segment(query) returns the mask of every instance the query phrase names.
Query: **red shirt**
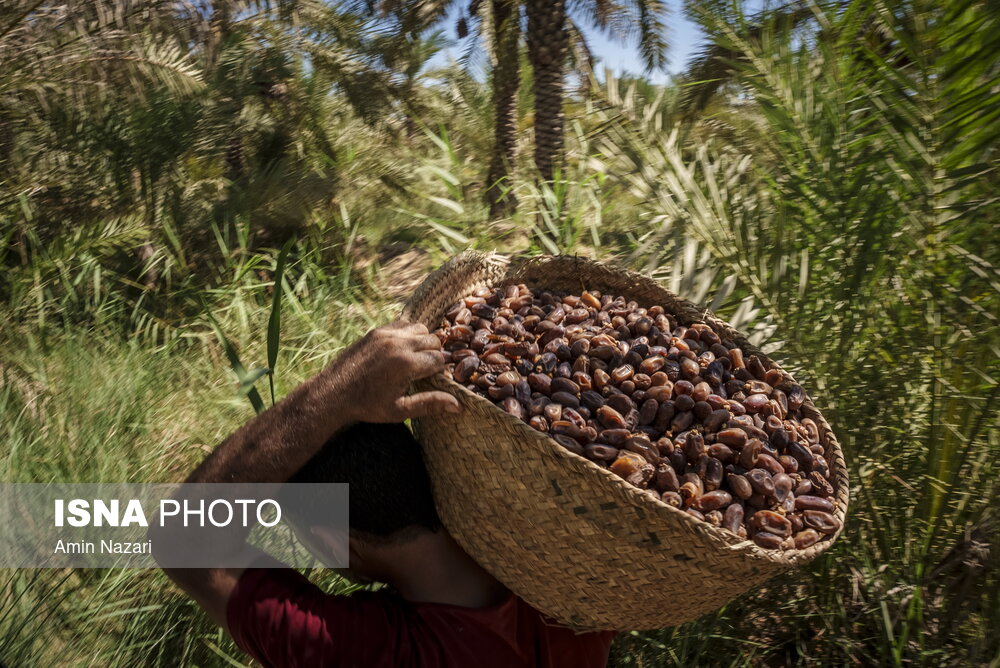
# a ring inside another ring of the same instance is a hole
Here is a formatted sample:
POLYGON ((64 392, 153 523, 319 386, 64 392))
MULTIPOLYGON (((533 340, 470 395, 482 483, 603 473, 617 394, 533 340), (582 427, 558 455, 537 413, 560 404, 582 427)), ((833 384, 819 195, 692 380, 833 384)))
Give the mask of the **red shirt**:
POLYGON ((363 668, 417 666, 423 667, 530 668, 598 668, 607 663, 614 632, 579 633, 554 625, 512 593, 500 604, 477 609, 437 603, 412 603, 389 591, 359 592, 349 596, 327 595, 298 572, 290 568, 247 569, 240 578, 227 604, 228 629, 239 646, 265 666, 284 667, 355 666, 363 668))

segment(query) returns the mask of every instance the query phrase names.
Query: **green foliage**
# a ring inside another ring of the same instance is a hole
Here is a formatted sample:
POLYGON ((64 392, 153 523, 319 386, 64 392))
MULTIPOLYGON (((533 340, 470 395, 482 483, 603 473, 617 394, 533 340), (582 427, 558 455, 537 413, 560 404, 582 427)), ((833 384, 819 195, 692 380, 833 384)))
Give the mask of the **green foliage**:
POLYGON ((645 250, 656 254, 674 236, 693 237, 736 282, 737 290, 753 296, 772 318, 771 347, 812 389, 843 441, 855 486, 847 537, 813 568, 813 582, 772 586, 757 598, 775 619, 827 613, 787 629, 753 630, 763 615, 751 615, 744 627, 728 614, 655 636, 668 645, 707 634, 768 638, 768 652, 796 661, 905 663, 988 662, 997 656, 996 640, 983 637, 997 606, 997 576, 989 546, 995 540, 997 489, 998 358, 999 258, 993 239, 999 220, 988 208, 996 182, 995 153, 999 129, 989 111, 999 78, 993 16, 979 3, 961 2, 938 6, 885 7, 861 2, 817 13, 811 38, 799 40, 777 21, 751 32, 706 14, 721 47, 740 56, 729 63, 770 139, 755 156, 712 142, 686 153, 677 132, 650 146, 644 133, 623 127, 626 152, 610 145, 608 171, 626 177, 639 205, 663 221, 645 250), (832 613, 822 605, 837 582, 853 582, 850 599, 846 585, 832 613))
MULTIPOLYGON (((740 3, 687 3, 711 39, 679 87, 609 77, 585 97, 567 100, 566 167, 551 184, 511 181, 521 209, 510 219, 490 220, 482 196, 492 137, 489 87, 457 64, 428 73, 423 66, 441 38, 400 43, 385 26, 328 3, 215 3, 207 20, 176 3, 72 3, 79 20, 48 3, 8 2, 0 12, 0 288, 6 318, 0 329, 0 463, 5 481, 176 480, 238 424, 266 406, 258 386, 266 375, 272 403, 373 325, 386 321, 429 267, 467 246, 512 253, 574 252, 640 269, 747 331, 809 388, 844 444, 853 482, 846 533, 824 557, 701 619, 674 629, 623 634, 612 652, 615 665, 990 665, 1000 660, 1000 523, 998 519, 1000 249, 996 214, 1000 16, 988 2, 848 2, 790 7, 751 16, 740 3)), ((12 665, 243 665, 239 651, 156 572, 0 573, 0 659, 12 665)), ((579 16, 599 27, 616 25, 612 13, 579 16)), ((530 105, 523 105, 519 125, 530 126, 530 105)), ((587 11, 613 6, 581 2, 587 11)))

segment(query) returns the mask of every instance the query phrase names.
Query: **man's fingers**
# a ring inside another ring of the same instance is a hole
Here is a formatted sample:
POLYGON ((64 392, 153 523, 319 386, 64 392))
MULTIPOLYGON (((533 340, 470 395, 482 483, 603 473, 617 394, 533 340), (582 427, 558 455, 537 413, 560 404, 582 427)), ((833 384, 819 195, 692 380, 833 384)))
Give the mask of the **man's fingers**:
POLYGON ((405 418, 412 418, 445 413, 457 413, 461 411, 461 405, 455 397, 443 391, 429 391, 400 397, 396 402, 396 406, 405 418))
POLYGON ((410 354, 411 364, 410 372, 414 380, 428 377, 443 370, 444 368, 444 354, 439 350, 428 350, 410 354))
POLYGON ((425 335, 429 331, 426 326, 420 323, 416 323, 401 319, 392 322, 385 326, 388 329, 392 329, 394 334, 419 335, 425 335))
POLYGON ((437 336, 430 334, 423 334, 425 335, 415 336, 409 341, 414 350, 420 351, 425 350, 441 350, 441 343, 437 336))

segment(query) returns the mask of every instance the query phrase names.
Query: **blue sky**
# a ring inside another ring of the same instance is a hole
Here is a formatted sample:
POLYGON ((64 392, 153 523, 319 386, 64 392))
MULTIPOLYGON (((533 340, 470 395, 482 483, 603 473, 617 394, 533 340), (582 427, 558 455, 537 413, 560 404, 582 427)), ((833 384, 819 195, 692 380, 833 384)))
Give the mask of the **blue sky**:
MULTIPOLYGON (((650 77, 654 82, 661 83, 667 80, 669 75, 681 71, 689 58, 693 54, 702 38, 702 34, 698 26, 685 18, 679 0, 670 0, 671 12, 667 20, 667 40, 670 47, 668 54, 669 62, 667 72, 654 72, 650 77)), ((605 67, 610 67, 617 76, 627 72, 635 74, 642 72, 643 66, 635 43, 621 44, 591 29, 587 34, 593 52, 600 61, 597 68, 600 75, 605 67)), ((431 61, 431 65, 443 64, 449 58, 458 58, 463 52, 464 42, 457 41, 455 26, 459 8, 465 3, 456 3, 451 15, 440 25, 448 38, 455 41, 455 46, 431 61)))
MULTIPOLYGON (((682 70, 688 59, 695 51, 703 36, 699 27, 684 16, 679 2, 670 2, 671 12, 667 20, 667 42, 670 46, 668 53, 668 73, 675 74, 682 70)), ((608 66, 617 74, 642 72, 643 68, 636 43, 622 44, 594 31, 589 31, 588 36, 592 49, 602 62, 601 67, 608 66)), ((654 81, 660 83, 666 80, 670 74, 659 72, 650 77, 654 81)))

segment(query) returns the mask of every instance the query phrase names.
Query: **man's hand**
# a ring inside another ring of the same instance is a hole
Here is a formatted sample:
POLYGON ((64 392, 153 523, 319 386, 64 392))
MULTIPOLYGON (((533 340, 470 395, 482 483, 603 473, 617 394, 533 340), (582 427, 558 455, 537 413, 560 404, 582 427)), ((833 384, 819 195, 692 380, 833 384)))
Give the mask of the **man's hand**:
POLYGON ((457 413, 462 408, 455 397, 443 391, 435 391, 407 394, 413 381, 428 377, 443 370, 444 360, 440 342, 424 325, 400 321, 373 330, 349 348, 323 372, 323 384, 343 394, 352 421, 379 422, 399 422, 410 418, 445 412, 457 413))
POLYGON ((447 392, 433 391, 407 395, 411 383, 439 372, 444 368, 444 359, 439 340, 422 325, 398 321, 374 330, 348 348, 321 372, 308 380, 226 439, 188 478, 187 482, 285 482, 337 432, 355 422, 398 422, 408 418, 461 410, 458 400, 447 392))
MULTIPOLYGON (((337 432, 354 422, 397 422, 408 418, 461 409, 457 399, 444 392, 436 391, 407 395, 410 383, 443 370, 444 360, 439 341, 423 325, 396 322, 374 330, 350 347, 323 371, 301 385, 282 400, 250 421, 219 445, 186 480, 192 483, 251 483, 258 482, 281 483, 287 481, 337 432)), ((197 601, 221 626, 226 627, 226 604, 243 568, 189 569, 169 569, 165 572, 197 601)), ((238 556, 243 564, 265 556, 245 542, 246 534, 228 533, 224 539, 232 542, 230 553, 238 556)), ((169 536, 160 536, 159 540, 169 540, 169 536)))

